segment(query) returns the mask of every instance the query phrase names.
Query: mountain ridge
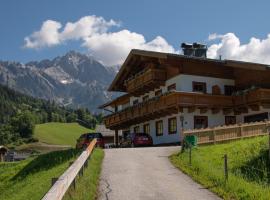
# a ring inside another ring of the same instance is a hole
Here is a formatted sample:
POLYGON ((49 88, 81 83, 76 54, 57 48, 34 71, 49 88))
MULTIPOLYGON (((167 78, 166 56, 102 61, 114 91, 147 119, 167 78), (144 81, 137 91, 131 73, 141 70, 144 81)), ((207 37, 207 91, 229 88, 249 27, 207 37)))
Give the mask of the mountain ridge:
POLYGON ((74 108, 85 107, 95 113, 100 112, 97 108, 97 106, 112 99, 112 93, 107 92, 107 88, 115 76, 119 67, 117 66, 105 66, 96 60, 91 56, 74 51, 68 51, 65 55, 56 57, 52 59, 46 59, 39 61, 31 61, 24 64, 19 62, 11 61, 0 61, 0 83, 21 92, 31 96, 53 101, 61 105, 69 106, 74 108))

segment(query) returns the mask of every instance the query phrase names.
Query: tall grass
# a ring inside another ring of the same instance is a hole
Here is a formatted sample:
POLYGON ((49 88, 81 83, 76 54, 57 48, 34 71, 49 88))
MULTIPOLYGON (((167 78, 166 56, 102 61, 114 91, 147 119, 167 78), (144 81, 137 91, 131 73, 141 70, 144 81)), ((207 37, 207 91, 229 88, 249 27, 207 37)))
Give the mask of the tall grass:
POLYGON ((48 191, 51 186, 51 178, 55 177, 59 177, 69 166, 69 162, 75 160, 79 152, 76 150, 69 149, 69 150, 54 152, 30 158, 26 160, 20 162, 8 163, 4 163, 0 164, 0 199, 7 200, 21 200, 25 199, 30 200, 38 200, 42 198, 44 194, 48 191))
POLYGON ((224 199, 254 199, 270 200, 269 173, 269 161, 266 155, 267 147, 267 137, 256 137, 258 138, 246 139, 225 144, 221 144, 198 147, 192 150, 192 166, 189 165, 189 156, 188 152, 180 153, 171 156, 170 158, 172 163, 190 176, 195 180, 216 193, 224 199), (225 181, 224 172, 224 160, 223 158, 224 154, 228 154, 229 177, 228 182, 225 181))

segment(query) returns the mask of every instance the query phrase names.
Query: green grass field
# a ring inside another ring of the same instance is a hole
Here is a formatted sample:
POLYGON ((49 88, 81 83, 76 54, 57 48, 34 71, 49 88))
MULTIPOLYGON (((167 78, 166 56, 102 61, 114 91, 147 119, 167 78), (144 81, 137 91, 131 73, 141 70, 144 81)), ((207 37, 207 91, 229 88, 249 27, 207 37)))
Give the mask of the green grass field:
MULTIPOLYGON (((79 151, 70 148, 69 150, 59 151, 49 153, 36 156, 20 162, 8 163, 0 163, 0 199, 3 200, 40 200, 49 189, 51 186, 51 178, 60 176, 69 166, 69 162, 74 161, 79 154, 79 151)), ((96 192, 103 154, 103 150, 99 149, 95 149, 89 162, 89 166, 85 171, 84 176, 77 179, 77 186, 78 190, 69 192, 74 195, 74 198, 70 198, 67 194, 67 199, 79 200, 82 199, 95 199, 96 192), (83 192, 83 194, 79 193, 83 192)))
POLYGON ((91 130, 79 125, 78 123, 58 123, 52 122, 54 123, 48 123, 36 125, 34 132, 34 137, 38 139, 41 142, 49 144, 64 145, 69 145, 73 147, 74 147, 76 143, 76 139, 82 134, 87 132, 91 132, 93 130, 91 130))
POLYGON ((41 199, 43 196, 49 189, 51 185, 51 178, 55 177, 59 177, 69 166, 69 162, 75 160, 75 159, 79 152, 77 150, 69 149, 70 150, 58 151, 33 157, 20 162, 6 163, 0 163, 0 199, 7 200, 23 200, 21 199, 36 200, 41 199))
POLYGON ((245 139, 231 142, 230 143, 202 146, 192 149, 192 158, 191 167, 189 164, 189 155, 188 151, 176 154, 170 157, 172 163, 177 167, 197 181, 220 196, 225 199, 258 200, 270 200, 270 163, 268 157, 268 137, 258 137, 256 138, 245 139), (229 177, 227 182, 225 181, 224 174, 224 154, 227 154, 228 158, 229 177))

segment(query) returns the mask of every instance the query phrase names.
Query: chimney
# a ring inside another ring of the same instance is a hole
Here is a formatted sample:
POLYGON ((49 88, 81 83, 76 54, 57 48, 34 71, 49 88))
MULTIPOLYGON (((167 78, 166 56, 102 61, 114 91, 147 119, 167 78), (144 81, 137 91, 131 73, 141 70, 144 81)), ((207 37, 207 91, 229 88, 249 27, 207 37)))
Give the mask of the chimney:
POLYGON ((197 57, 206 58, 207 56, 207 46, 203 44, 197 43, 190 44, 184 43, 183 44, 182 42, 181 47, 183 51, 184 55, 189 56, 193 56, 197 57))

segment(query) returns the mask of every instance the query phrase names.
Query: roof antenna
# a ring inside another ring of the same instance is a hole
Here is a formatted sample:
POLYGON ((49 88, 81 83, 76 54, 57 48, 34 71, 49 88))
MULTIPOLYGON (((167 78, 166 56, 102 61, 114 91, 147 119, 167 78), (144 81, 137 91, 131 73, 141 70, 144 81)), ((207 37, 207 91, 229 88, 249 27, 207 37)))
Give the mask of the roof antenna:
POLYGON ((222 55, 219 55, 219 60, 222 60, 222 55))

